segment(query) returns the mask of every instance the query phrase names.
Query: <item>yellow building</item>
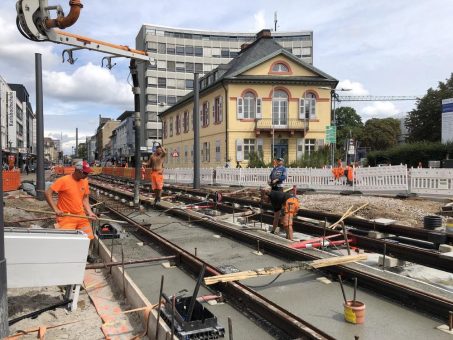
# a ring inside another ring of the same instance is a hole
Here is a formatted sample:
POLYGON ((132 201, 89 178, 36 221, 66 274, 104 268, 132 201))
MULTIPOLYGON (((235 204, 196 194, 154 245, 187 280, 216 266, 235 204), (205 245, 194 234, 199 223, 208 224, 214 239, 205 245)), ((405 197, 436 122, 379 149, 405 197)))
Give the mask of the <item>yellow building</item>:
MULTIPOLYGON (((218 67, 200 79, 200 135, 201 167, 224 166, 228 160, 234 168, 239 161, 242 167, 247 167, 250 152, 262 153, 265 162, 270 162, 272 157, 285 157, 288 163, 316 150, 320 146, 324 145, 326 126, 331 124, 331 89, 335 88, 339 81, 297 58, 274 41, 269 30, 263 30, 257 34, 257 39, 249 45, 243 47, 240 54, 229 63, 218 67)), ((163 124, 163 143, 169 152, 167 168, 193 167, 193 91, 170 108, 160 114, 163 124)))

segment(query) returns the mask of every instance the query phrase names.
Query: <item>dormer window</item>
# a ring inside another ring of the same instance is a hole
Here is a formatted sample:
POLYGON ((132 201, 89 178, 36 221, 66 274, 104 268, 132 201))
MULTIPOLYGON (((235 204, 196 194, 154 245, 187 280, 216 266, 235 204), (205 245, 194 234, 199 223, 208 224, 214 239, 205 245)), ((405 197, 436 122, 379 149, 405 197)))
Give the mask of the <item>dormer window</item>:
POLYGON ((272 72, 289 72, 289 67, 282 63, 277 63, 272 66, 272 72))

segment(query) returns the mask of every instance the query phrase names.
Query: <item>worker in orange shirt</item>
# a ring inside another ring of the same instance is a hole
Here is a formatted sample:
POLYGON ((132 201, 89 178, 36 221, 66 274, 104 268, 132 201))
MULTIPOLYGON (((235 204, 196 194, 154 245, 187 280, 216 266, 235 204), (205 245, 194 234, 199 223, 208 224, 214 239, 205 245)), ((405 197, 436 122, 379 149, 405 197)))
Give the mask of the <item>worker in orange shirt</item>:
POLYGON ((354 169, 350 162, 346 167, 345 174, 347 178, 347 184, 352 186, 353 185, 354 175, 354 169))
POLYGON ((333 173, 335 179, 337 180, 344 175, 344 171, 342 163, 340 159, 338 159, 337 163, 337 167, 332 169, 332 173, 333 173))
MULTIPOLYGON (((89 202, 89 190, 87 176, 93 171, 86 161, 80 161, 75 164, 75 171, 71 174, 59 178, 46 190, 45 195, 46 200, 57 216, 56 219, 56 228, 66 230, 79 230, 85 233, 91 241, 94 237, 90 222, 90 219, 97 219, 97 217, 92 211, 89 202), (54 192, 58 194, 58 201, 55 203, 52 196, 54 192), (65 214, 81 215, 86 217, 77 217, 65 216, 65 214)), ((90 250, 92 247, 92 242, 90 242, 90 250)), ((89 255, 88 260, 92 260, 89 255)))

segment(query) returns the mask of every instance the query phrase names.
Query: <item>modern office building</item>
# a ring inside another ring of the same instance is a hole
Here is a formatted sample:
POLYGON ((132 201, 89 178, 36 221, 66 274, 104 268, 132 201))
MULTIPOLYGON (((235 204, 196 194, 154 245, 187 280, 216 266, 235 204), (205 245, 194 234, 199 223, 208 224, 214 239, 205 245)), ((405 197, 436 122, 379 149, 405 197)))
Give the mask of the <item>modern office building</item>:
MULTIPOLYGON (((255 39, 256 33, 215 32, 190 29, 183 29, 152 25, 143 25, 136 38, 136 48, 150 53, 156 62, 146 68, 142 65, 138 65, 139 78, 141 91, 147 95, 142 96, 141 109, 142 128, 141 145, 151 147, 155 141, 160 142, 162 137, 162 126, 158 114, 170 107, 193 89, 193 77, 194 72, 200 73, 200 77, 221 65, 229 62, 239 54, 242 45, 252 43, 255 39)), ((290 53, 308 64, 313 64, 313 31, 302 31, 300 32, 273 32, 271 37, 290 53)))

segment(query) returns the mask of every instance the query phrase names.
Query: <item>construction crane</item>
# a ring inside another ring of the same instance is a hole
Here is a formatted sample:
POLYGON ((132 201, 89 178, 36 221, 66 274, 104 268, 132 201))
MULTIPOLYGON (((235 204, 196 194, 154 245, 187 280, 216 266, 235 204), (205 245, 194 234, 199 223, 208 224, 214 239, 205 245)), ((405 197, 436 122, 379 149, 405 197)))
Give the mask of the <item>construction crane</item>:
POLYGON ((415 101, 421 98, 421 96, 376 96, 369 95, 365 96, 335 96, 336 100, 341 102, 343 101, 347 101, 351 102, 354 101, 358 102, 365 101, 415 101))

